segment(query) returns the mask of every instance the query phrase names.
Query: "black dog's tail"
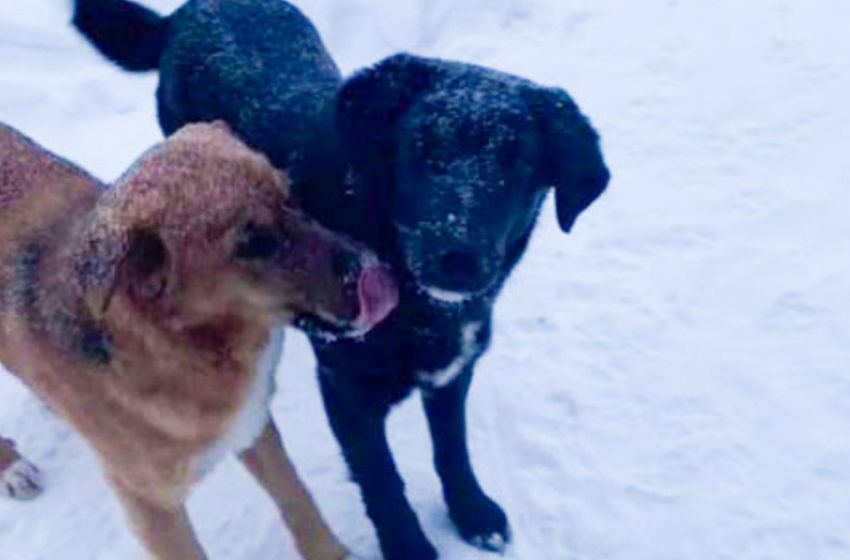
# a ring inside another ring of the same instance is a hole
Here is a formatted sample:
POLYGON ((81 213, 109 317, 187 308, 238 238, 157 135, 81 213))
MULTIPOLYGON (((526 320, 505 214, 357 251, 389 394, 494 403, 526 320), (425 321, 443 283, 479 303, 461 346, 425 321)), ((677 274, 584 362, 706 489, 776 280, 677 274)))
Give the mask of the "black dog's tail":
POLYGON ((74 7, 73 24, 103 55, 126 70, 136 72, 157 69, 165 46, 167 37, 168 19, 146 8, 126 0, 75 0, 74 7))

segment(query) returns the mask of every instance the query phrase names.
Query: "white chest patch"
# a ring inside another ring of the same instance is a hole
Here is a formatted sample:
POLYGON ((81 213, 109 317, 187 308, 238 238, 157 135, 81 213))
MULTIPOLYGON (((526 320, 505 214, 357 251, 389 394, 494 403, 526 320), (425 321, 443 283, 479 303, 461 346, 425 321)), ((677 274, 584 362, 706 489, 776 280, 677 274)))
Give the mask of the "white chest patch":
POLYGON ((210 447, 197 461, 196 472, 199 477, 208 473, 225 457, 230 454, 237 454, 249 448, 261 434, 270 418, 269 408, 275 389, 275 375, 280 358, 284 340, 284 330, 280 328, 272 331, 268 344, 264 348, 256 365, 254 381, 241 408, 234 417, 225 435, 210 447))
POLYGON ((425 287, 425 291, 431 298, 440 302, 452 304, 459 304, 465 302, 472 297, 468 294, 444 290, 433 287, 425 287))
POLYGON ((482 326, 481 322, 472 322, 463 326, 461 333, 460 353, 454 360, 443 369, 432 372, 417 372, 417 376, 420 386, 427 391, 444 387, 450 384, 462 373, 464 369, 475 356, 479 349, 477 339, 482 326))

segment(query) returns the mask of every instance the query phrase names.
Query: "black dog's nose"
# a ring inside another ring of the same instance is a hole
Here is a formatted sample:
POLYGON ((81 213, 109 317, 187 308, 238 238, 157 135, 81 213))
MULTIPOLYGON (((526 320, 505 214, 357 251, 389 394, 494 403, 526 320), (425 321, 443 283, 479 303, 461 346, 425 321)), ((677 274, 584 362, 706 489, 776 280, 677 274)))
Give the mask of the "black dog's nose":
POLYGON ((444 253, 440 259, 440 270, 446 286, 456 289, 468 289, 475 288, 479 281, 482 274, 482 267, 477 256, 473 251, 467 250, 451 250, 444 253))

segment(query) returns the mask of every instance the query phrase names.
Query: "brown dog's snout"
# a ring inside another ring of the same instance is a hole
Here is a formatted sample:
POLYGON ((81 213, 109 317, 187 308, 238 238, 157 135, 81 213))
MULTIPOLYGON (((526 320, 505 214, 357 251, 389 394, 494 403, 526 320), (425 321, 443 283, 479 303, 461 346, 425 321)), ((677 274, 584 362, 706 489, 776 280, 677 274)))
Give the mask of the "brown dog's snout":
POLYGON ((334 274, 343 281, 344 285, 356 287, 361 270, 364 268, 362 256, 358 252, 347 249, 335 251, 332 256, 332 269, 334 274))
POLYGON ((387 268, 377 263, 376 259, 369 254, 347 248, 333 255, 333 273, 340 279, 345 299, 356 306, 357 311, 351 315, 357 318, 352 323, 356 330, 369 330, 386 318, 398 304, 398 288, 393 276, 387 268))
POLYGON ((303 302, 300 311, 303 324, 323 325, 318 329, 326 332, 361 334, 371 329, 386 318, 398 306, 399 290, 395 280, 388 268, 380 264, 376 256, 363 246, 340 237, 299 213, 290 213, 288 223, 289 236, 293 241, 291 251, 284 252, 281 264, 286 268, 290 267, 303 270, 306 274, 301 275, 307 300, 303 302))

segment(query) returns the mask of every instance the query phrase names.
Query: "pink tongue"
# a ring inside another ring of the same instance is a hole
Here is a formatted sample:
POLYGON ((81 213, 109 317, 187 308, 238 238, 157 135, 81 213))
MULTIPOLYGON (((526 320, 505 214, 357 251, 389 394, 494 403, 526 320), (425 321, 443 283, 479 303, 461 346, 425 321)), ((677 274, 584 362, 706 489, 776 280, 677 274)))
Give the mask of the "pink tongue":
POLYGON ((360 308, 360 314, 356 322, 357 327, 370 329, 387 317, 398 304, 398 287, 392 276, 384 267, 372 266, 363 269, 358 280, 358 293, 360 308))

